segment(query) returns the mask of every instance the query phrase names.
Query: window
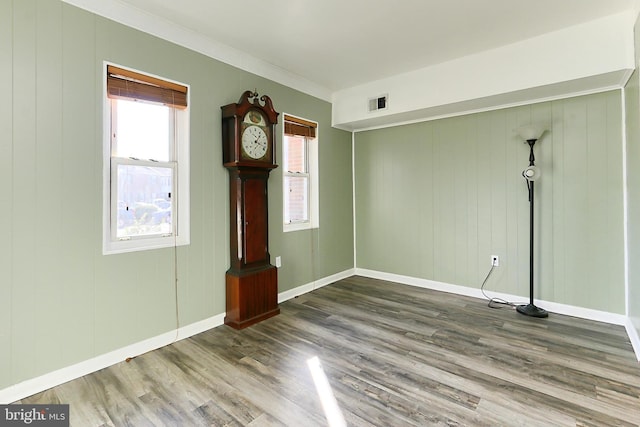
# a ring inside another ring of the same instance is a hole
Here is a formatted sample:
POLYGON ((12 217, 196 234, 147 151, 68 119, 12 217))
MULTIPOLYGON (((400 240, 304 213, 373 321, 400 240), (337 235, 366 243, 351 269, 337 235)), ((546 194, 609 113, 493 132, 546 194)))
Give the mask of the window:
POLYGON ((105 110, 104 175, 103 252, 107 254, 165 247, 189 243, 189 229, 188 104, 188 86, 107 64, 105 83, 105 110))
POLYGON ((283 169, 284 231, 291 231, 318 227, 319 222, 318 195, 318 158, 317 133, 317 123, 285 114, 284 119, 283 152, 283 169))

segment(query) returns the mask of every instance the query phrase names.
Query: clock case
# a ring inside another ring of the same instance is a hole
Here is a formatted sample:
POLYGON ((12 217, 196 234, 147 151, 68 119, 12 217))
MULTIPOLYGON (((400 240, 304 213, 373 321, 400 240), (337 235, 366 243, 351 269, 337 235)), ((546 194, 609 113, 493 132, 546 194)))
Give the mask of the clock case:
POLYGON ((225 276, 226 288, 226 309, 225 324, 237 329, 241 329, 278 314, 277 289, 277 268, 270 264, 270 256, 268 248, 268 202, 267 183, 270 171, 277 167, 275 163, 275 126, 278 116, 269 97, 264 95, 259 98, 257 93, 245 90, 238 103, 222 106, 223 164, 229 171, 230 223, 230 267, 225 276), (262 114, 266 121, 266 126, 262 127, 267 135, 268 141, 267 154, 262 158, 257 160, 244 157, 241 144, 242 132, 247 125, 243 118, 252 111, 256 111, 262 114))

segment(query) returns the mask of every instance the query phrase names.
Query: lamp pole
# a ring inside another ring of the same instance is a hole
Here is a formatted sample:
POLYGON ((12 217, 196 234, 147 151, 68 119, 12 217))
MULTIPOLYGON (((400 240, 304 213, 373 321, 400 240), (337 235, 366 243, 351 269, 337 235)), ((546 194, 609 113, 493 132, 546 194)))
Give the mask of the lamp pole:
POLYGON ((530 271, 529 278, 530 282, 529 286, 530 300, 529 305, 520 305, 515 308, 520 313, 529 316, 541 318, 548 317, 548 312, 534 305, 534 187, 535 163, 534 148, 537 138, 526 139, 526 143, 530 146, 529 167, 522 172, 528 187, 528 193, 530 208, 530 245, 529 243, 530 259, 529 265, 530 271))

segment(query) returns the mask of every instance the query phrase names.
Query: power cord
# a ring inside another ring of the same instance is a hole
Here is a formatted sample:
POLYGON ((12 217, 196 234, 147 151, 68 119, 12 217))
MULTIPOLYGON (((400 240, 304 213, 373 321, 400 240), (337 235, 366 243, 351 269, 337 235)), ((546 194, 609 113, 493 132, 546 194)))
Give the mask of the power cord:
POLYGON ((494 309, 500 309, 505 307, 503 306, 508 306, 514 309, 518 305, 500 298, 489 297, 484 290, 485 285, 492 273, 495 267, 496 266, 492 265, 484 280, 483 281, 480 289, 483 295, 488 301, 488 307, 494 309))
MULTIPOLYGON (((171 345, 177 342, 179 337, 180 322, 179 317, 179 303, 178 296, 179 298, 178 289, 178 265, 177 242, 177 233, 174 227, 173 234, 173 252, 174 274, 173 280, 174 282, 175 310, 175 335, 172 342, 166 345, 171 345)), ((145 354, 149 351, 135 356, 126 357, 125 362, 129 363, 135 358, 143 354, 145 354)))

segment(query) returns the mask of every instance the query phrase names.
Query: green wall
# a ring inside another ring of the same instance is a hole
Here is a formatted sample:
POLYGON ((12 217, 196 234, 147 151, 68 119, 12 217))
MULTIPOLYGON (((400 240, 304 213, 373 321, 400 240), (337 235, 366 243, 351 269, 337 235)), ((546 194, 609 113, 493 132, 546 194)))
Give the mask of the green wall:
POLYGON ((532 122, 546 123, 549 130, 535 146, 536 164, 542 169, 542 178, 536 182, 536 298, 580 307, 625 314, 623 201, 622 112, 621 90, 587 96, 357 133, 355 147, 356 241, 356 267, 475 288, 479 288, 490 267, 490 255, 499 255, 501 266, 495 270, 487 284, 487 289, 524 297, 529 295, 529 207, 526 185, 520 173, 528 164, 529 147, 518 139, 516 128, 532 122))
POLYGON ((237 101, 244 90, 253 89, 272 98, 276 110, 319 121, 320 191, 320 230, 282 233, 281 168, 272 172, 269 187, 271 256, 282 256, 283 267, 278 271, 280 293, 353 267, 351 159, 351 134, 331 128, 331 104, 55 0, 0 0, 0 91, 4 98, 0 106, 0 178, 4 185, 0 220, 6 227, 0 246, 0 389, 173 330, 176 325, 173 275, 177 274, 180 327, 224 313, 225 307, 224 274, 229 265, 228 178, 221 159, 220 106, 237 101), (102 67, 105 60, 191 85, 191 245, 176 248, 105 256, 102 252, 102 67))

